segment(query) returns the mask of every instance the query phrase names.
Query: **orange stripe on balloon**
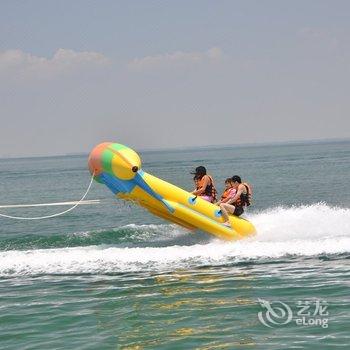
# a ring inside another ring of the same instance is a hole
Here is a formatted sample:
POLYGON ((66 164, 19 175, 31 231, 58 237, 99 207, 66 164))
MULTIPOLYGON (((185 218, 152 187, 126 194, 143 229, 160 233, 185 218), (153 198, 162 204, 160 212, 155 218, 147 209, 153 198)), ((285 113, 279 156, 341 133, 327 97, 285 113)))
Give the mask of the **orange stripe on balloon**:
POLYGON ((101 174, 103 170, 102 167, 101 155, 106 148, 112 144, 111 142, 106 142, 100 144, 94 148, 89 157, 88 162, 89 169, 91 174, 95 173, 95 177, 101 174))

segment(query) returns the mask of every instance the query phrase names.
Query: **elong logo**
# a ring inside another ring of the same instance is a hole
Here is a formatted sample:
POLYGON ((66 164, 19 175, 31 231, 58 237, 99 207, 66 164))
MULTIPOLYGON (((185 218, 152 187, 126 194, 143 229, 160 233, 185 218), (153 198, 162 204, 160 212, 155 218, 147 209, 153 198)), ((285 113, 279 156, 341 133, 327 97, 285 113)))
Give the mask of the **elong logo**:
POLYGON ((318 299, 314 301, 297 301, 296 308, 298 308, 297 312, 293 314, 291 307, 287 304, 281 301, 270 301, 262 299, 258 299, 259 303, 263 310, 258 312, 258 319, 263 325, 270 328, 277 327, 289 324, 293 320, 297 326, 320 326, 323 328, 328 328, 328 318, 324 317, 329 315, 328 310, 327 312, 328 305, 326 301, 318 299))

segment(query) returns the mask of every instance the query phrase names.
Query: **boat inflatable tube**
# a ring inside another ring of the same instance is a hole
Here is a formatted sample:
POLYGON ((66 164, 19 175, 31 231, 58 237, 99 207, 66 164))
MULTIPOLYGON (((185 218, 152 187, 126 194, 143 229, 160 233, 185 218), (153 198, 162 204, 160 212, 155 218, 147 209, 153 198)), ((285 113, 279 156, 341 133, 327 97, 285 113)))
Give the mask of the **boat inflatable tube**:
POLYGON ((223 226, 223 218, 219 207, 200 198, 195 196, 191 193, 147 173, 142 170, 140 156, 133 150, 121 144, 106 142, 95 147, 90 154, 88 161, 89 170, 97 182, 104 184, 119 198, 124 200, 131 201, 143 207, 153 214, 157 216, 191 230, 199 229, 225 240, 235 240, 243 238, 253 234, 256 232, 254 225, 245 219, 231 215, 229 216, 231 227, 223 226))

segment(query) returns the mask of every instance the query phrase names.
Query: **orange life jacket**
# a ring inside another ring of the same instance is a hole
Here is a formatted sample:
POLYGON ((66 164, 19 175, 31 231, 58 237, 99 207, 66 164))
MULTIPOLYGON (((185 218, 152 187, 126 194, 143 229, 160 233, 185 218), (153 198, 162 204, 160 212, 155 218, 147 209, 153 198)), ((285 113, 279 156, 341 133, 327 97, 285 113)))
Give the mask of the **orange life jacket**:
POLYGON ((212 203, 216 201, 217 194, 212 177, 209 175, 205 175, 200 179, 198 179, 197 190, 204 186, 204 176, 208 176, 210 180, 209 184, 207 185, 205 189, 199 196, 204 195, 211 197, 212 197, 212 203))
POLYGON ((234 205, 237 206, 241 207, 245 206, 249 206, 251 205, 252 197, 252 191, 251 186, 247 183, 243 183, 241 184, 245 186, 247 192, 246 193, 242 193, 239 198, 235 201, 234 205))
POLYGON ((224 200, 228 198, 229 196, 229 192, 232 191, 232 188, 228 188, 230 189, 226 189, 223 193, 221 197, 221 200, 224 200))

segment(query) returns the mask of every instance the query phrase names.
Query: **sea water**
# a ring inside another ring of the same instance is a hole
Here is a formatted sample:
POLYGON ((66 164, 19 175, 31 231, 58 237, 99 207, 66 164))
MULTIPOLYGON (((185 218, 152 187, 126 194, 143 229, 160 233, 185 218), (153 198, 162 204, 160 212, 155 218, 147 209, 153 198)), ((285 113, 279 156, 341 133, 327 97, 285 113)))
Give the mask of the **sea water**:
MULTIPOLYGON (((237 242, 225 242, 203 232, 191 232, 157 218, 140 208, 115 199, 105 186, 95 183, 86 199, 100 199, 99 204, 81 206, 63 216, 40 221, 19 221, 0 218, 0 349, 315 349, 350 348, 350 141, 218 147, 142 152, 143 170, 188 190, 193 190, 191 170, 202 164, 215 179, 218 190, 222 191, 225 178, 237 174, 254 186, 254 204, 244 215, 254 223, 258 231, 256 236, 237 242)), ((0 205, 59 202, 77 200, 83 195, 91 177, 87 169, 87 155, 38 158, 0 159, 0 205)), ((67 207, 37 207, 31 208, 0 209, 0 213, 21 216, 49 215, 67 207)))

